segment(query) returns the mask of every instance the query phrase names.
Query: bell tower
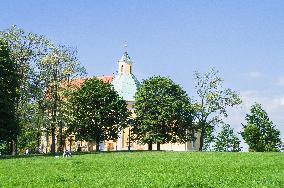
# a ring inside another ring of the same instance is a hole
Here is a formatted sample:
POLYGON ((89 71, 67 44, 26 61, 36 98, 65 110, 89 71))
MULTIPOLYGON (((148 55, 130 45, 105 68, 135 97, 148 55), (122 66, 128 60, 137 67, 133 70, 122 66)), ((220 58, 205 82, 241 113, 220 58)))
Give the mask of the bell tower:
POLYGON ((127 52, 124 52, 123 56, 122 57, 118 62, 119 69, 118 72, 119 75, 127 75, 132 74, 132 63, 133 63, 127 52))

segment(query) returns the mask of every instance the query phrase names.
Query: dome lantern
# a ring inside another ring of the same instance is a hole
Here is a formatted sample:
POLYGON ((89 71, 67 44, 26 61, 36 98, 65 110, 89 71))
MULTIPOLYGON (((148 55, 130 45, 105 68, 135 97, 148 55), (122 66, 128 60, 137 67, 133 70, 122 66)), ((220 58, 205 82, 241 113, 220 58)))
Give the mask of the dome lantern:
POLYGON ((130 102, 134 102, 134 98, 136 91, 140 84, 136 77, 132 74, 132 66, 133 62, 127 52, 124 52, 123 56, 122 57, 118 62, 118 66, 119 70, 118 71, 118 75, 116 75, 112 82, 114 88, 123 99, 130 102))

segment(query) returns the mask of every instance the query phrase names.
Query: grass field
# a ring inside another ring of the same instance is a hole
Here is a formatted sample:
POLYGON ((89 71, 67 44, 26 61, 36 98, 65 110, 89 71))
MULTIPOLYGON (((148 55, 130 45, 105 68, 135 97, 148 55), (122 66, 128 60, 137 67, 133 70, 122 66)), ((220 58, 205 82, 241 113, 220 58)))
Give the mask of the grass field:
POLYGON ((95 154, 75 155, 71 158, 55 158, 51 156, 40 156, 9 159, 0 159, 0 186, 5 187, 107 187, 209 187, 284 187, 284 153, 210 153, 188 152, 114 152, 112 153, 103 153, 95 154))

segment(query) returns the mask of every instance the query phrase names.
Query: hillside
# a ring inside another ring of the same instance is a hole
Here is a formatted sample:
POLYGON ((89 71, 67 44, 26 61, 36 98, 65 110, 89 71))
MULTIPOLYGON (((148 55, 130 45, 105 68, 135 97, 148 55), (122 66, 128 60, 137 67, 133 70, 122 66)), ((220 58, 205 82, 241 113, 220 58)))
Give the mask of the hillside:
POLYGON ((0 159, 0 186, 3 187, 284 187, 284 157, 283 153, 221 153, 177 152, 114 152, 110 153, 88 154, 75 155, 71 158, 56 158, 52 156, 37 156, 7 159, 0 159))

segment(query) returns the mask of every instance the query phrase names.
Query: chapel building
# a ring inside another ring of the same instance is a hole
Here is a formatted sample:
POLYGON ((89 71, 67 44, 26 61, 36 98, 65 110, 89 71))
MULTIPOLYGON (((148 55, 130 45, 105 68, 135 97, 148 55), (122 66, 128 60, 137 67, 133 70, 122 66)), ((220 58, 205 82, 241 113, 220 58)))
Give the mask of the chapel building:
MULTIPOLYGON (((127 102, 127 106, 128 110, 132 112, 131 119, 135 119, 134 107, 135 101, 134 97, 140 83, 133 73, 133 62, 127 52, 124 52, 123 56, 118 62, 118 68, 117 75, 113 76, 102 76, 97 78, 107 83, 111 83, 120 96, 127 102)), ((130 132, 131 124, 131 120, 129 126, 120 132, 119 133, 117 141, 105 141, 100 144, 100 151, 130 150, 147 150, 149 145, 137 144, 130 139, 131 130, 130 132)), ((184 144, 171 143, 167 144, 161 144, 160 147, 161 150, 184 151, 191 151, 198 150, 199 146, 199 139, 200 135, 199 133, 195 133, 196 140, 191 141, 184 144)), ((81 141, 75 142, 75 138, 71 135, 70 137, 65 140, 65 148, 69 149, 72 151, 77 151, 78 149, 82 151, 95 151, 96 147, 96 144, 92 142, 81 141)), ((43 143, 42 147, 46 148, 47 153, 49 149, 48 141, 48 137, 43 137, 43 143)), ((79 78, 75 83, 78 87, 85 81, 79 78)), ((154 143, 151 149, 156 150, 157 146, 154 143)))

